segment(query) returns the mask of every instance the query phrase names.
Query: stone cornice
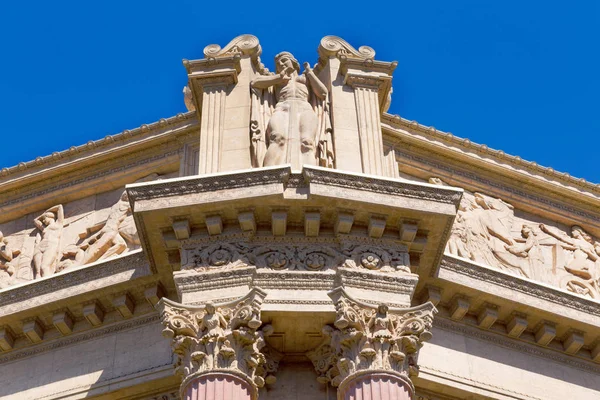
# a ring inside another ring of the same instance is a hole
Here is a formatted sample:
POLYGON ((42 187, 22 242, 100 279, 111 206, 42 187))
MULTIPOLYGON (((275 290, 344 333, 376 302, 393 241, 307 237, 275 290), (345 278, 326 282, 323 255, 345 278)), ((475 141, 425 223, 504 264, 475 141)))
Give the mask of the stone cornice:
POLYGON ((524 170, 528 179, 535 178, 540 185, 549 185, 548 179, 554 180, 554 184, 558 183, 565 189, 577 191, 579 195, 584 194, 587 192, 596 198, 600 197, 600 185, 589 182, 582 178, 573 177, 567 173, 562 173, 550 168, 541 166, 534 162, 527 161, 519 157, 507 154, 500 150, 495 150, 483 145, 475 143, 467 139, 458 137, 446 132, 405 119, 395 115, 384 113, 382 116, 382 123, 389 124, 383 128, 389 130, 395 128, 406 129, 424 134, 435 139, 444 145, 450 150, 457 152, 457 157, 463 155, 470 153, 485 156, 488 163, 490 159, 494 161, 499 165, 508 165, 513 168, 512 173, 523 174, 522 170, 524 170), (455 148, 461 149, 459 154, 455 148))
POLYGON ((35 346, 13 351, 5 355, 0 356, 0 364, 31 356, 70 345, 94 339, 99 337, 149 324, 158 323, 160 318, 155 312, 138 318, 105 326, 99 329, 95 329, 76 334, 71 335, 67 337, 63 337, 35 346))
MULTIPOLYGON (((127 255, 103 262, 95 263, 53 275, 49 277, 10 287, 0 290, 0 306, 1 314, 5 316, 10 314, 37 307, 42 304, 47 305, 55 301, 64 299, 65 295, 61 291, 105 278, 116 279, 120 273, 132 270, 136 272, 127 276, 127 280, 137 277, 150 274, 147 259, 141 250, 137 250, 127 255)), ((83 293, 88 292, 96 288, 94 284, 81 289, 83 293)), ((71 295, 77 295, 73 291, 71 295)))
MULTIPOLYGON (((135 201, 146 200, 204 192, 277 183, 281 183, 287 187, 288 180, 291 187, 295 187, 298 182, 291 179, 292 173, 289 165, 247 170, 232 173, 228 172, 196 177, 184 178, 153 183, 132 184, 127 186, 128 195, 134 211, 135 201)), ((416 183, 408 181, 355 173, 347 173, 332 169, 310 166, 304 166, 302 173, 305 182, 322 184, 392 195, 399 195, 426 200, 430 200, 458 206, 462 195, 462 189, 429 184, 416 183)))
POLYGON ((305 167, 303 171, 309 183, 317 183, 348 188, 358 189, 371 192, 396 195, 435 201, 449 204, 458 205, 462 196, 462 190, 455 188, 444 187, 446 190, 440 192, 440 186, 418 183, 418 184, 408 181, 355 173, 349 174, 341 171, 318 167, 305 167))
POLYGON ((473 263, 466 260, 447 255, 444 255, 439 268, 441 268, 453 271, 476 279, 485 282, 491 282, 507 288, 543 299, 553 303, 571 308, 588 313, 593 315, 600 316, 600 303, 590 299, 587 299, 571 293, 507 274, 501 271, 496 270, 473 263))
POLYGON ((242 173, 233 173, 227 172, 223 173, 211 174, 210 177, 202 176, 198 176, 187 178, 183 178, 153 183, 147 183, 127 185, 127 191, 132 208, 135 212, 135 201, 148 200, 165 197, 179 196, 192 193, 209 192, 220 190, 253 186, 285 182, 291 173, 290 165, 279 166, 250 170, 246 170, 242 173))
POLYGON ((448 319, 438 317, 433 320, 433 327, 435 328, 457 333, 480 340, 488 342, 507 348, 516 350, 520 352, 549 359, 556 362, 598 374, 600 371, 600 365, 596 364, 591 361, 588 361, 556 351, 531 344, 504 336, 500 334, 482 330, 466 324, 452 321, 448 319))
POLYGON ((188 124, 197 124, 195 112, 188 112, 168 118, 163 118, 156 122, 149 124, 144 124, 139 127, 129 130, 125 130, 117 134, 109 135, 104 138, 78 146, 73 146, 66 150, 54 153, 48 156, 38 157, 34 160, 27 162, 22 162, 15 166, 1 169, 0 172, 0 183, 4 184, 10 182, 10 178, 15 175, 36 169, 43 166, 45 170, 65 163, 65 161, 74 162, 87 156, 94 155, 102 150, 109 150, 116 143, 120 142, 124 144, 134 142, 137 138, 150 134, 161 132, 167 129, 177 127, 188 124))

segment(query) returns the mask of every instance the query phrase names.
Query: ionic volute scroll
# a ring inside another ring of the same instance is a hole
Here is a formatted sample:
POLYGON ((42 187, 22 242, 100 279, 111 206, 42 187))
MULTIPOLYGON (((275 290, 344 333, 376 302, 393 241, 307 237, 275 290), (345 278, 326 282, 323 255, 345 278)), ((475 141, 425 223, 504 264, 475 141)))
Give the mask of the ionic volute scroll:
POLYGON ((343 288, 339 287, 328 293, 336 307, 336 317, 333 326, 328 325, 323 328, 325 339, 321 345, 307 354, 317 372, 319 381, 337 387, 348 378, 365 371, 382 371, 407 377, 412 377, 418 374, 418 355, 423 343, 432 337, 431 332, 433 317, 437 311, 433 304, 429 302, 417 307, 402 309, 390 309, 385 303, 378 306, 363 303, 350 297, 343 288))
POLYGON ((263 387, 267 383, 275 383, 274 370, 279 359, 269 360, 266 355, 271 356, 277 353, 266 348, 265 337, 272 333, 272 328, 269 324, 261 328, 261 305, 267 293, 258 288, 254 288, 244 297, 236 301, 219 305, 207 303, 203 306, 195 307, 183 305, 164 298, 157 304, 163 326, 163 336, 171 339, 172 349, 176 359, 174 366, 177 374, 184 378, 184 383, 197 376, 213 371, 229 372, 243 376, 257 388, 263 387))

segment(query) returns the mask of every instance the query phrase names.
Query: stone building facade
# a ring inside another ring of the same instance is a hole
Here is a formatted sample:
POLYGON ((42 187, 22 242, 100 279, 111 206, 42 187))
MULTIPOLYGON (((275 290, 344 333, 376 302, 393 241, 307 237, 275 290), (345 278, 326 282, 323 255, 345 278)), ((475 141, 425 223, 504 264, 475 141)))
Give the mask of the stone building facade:
POLYGON ((190 81, 184 91, 187 112, 0 171, 0 399, 114 399, 159 400, 295 399, 436 400, 463 399, 600 399, 600 187, 388 113, 395 62, 378 61, 370 46, 355 48, 336 36, 322 38, 315 65, 299 63, 288 51, 276 55, 274 73, 263 67, 258 39, 244 34, 225 46, 207 45, 203 59, 183 61, 190 81))

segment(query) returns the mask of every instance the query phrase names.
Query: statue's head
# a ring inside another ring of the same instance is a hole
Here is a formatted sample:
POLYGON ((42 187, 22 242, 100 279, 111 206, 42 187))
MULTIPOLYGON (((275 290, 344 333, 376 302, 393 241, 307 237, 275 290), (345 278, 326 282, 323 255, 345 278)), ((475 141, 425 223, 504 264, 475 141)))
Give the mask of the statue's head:
POLYGON ((298 74, 300 71, 300 67, 299 63, 290 52, 281 52, 275 56, 275 64, 276 72, 279 73, 292 67, 298 74))
POLYGON ((380 304, 378 307, 378 312, 381 314, 387 314, 388 310, 389 310, 388 306, 384 304, 380 304))
POLYGON ((522 227, 521 232, 522 236, 525 238, 529 238, 530 235, 535 235, 535 233, 532 227, 524 224, 522 227))
POLYGON ((581 239, 591 243, 593 242, 592 237, 581 227, 577 225, 575 225, 571 227, 571 236, 577 239, 581 239))
POLYGON ((49 211, 45 213, 44 212, 43 221, 46 225, 50 225, 55 219, 55 215, 53 212, 49 211))
POLYGON ((207 302, 205 306, 206 311, 210 314, 214 314, 215 312, 215 305, 211 302, 207 302))

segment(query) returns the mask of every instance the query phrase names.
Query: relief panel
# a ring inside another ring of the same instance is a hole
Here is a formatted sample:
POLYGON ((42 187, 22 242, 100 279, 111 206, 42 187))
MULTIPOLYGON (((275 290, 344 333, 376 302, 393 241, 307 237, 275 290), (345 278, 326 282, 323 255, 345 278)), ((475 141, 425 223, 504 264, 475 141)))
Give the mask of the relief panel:
MULTIPOLYGON (((127 194, 122 188, 77 200, 66 204, 57 204, 38 214, 31 214, 18 220, 0 225, 0 289, 13 285, 49 276, 62 271, 121 255, 140 247, 140 241, 136 229, 127 194)), ((142 180, 155 180, 158 176, 153 174, 142 180)))
MULTIPOLYGON (((600 243, 581 226, 575 225, 568 227, 521 213, 509 203, 482 193, 465 191, 459 209, 446 249, 447 253, 502 270, 508 273, 561 288, 588 298, 599 299, 600 257, 600 243)), ((437 178, 431 178, 430 183, 445 184, 437 178)))

